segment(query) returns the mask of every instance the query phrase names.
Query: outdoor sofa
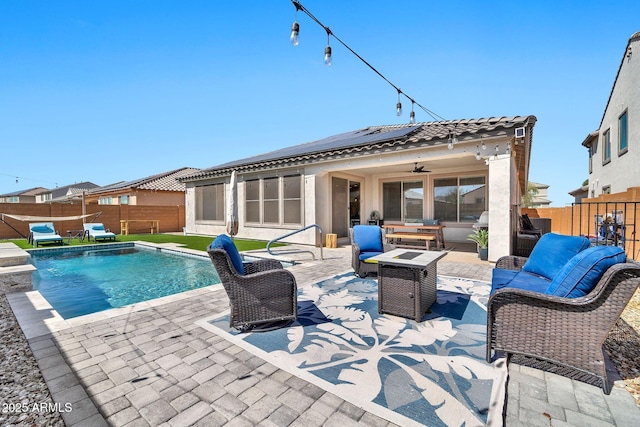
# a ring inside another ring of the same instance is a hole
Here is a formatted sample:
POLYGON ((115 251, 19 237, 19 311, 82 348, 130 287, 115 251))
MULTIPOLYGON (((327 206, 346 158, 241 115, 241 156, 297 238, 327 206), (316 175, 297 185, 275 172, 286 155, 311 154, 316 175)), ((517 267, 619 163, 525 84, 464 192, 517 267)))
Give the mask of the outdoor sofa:
POLYGON ((602 387, 606 394, 610 394, 611 386, 606 373, 608 361, 603 349, 603 343, 640 284, 640 264, 627 260, 623 250, 615 246, 591 246, 587 238, 549 233, 541 237, 529 257, 508 256, 499 259, 493 272, 491 295, 488 304, 486 360, 491 361, 493 352, 507 354, 512 362, 544 370, 602 387))
POLYGON ((230 326, 242 331, 251 330, 265 330, 284 325, 297 319, 297 286, 295 278, 291 272, 284 268, 279 261, 271 259, 264 259, 248 262, 243 260, 233 241, 228 235, 223 234, 216 237, 207 250, 209 256, 218 274, 229 299, 230 309, 230 326))

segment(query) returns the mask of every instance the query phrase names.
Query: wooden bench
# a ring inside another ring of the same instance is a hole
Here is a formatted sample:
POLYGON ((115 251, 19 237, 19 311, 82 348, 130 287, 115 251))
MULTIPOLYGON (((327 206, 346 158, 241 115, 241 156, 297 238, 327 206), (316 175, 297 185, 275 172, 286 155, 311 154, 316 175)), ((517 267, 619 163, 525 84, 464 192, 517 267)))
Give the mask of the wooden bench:
POLYGON ((424 241, 427 250, 430 250, 430 242, 436 241, 437 237, 435 233, 426 233, 396 232, 386 234, 387 242, 399 247, 412 248, 416 248, 417 245, 411 244, 401 243, 402 239, 424 241))

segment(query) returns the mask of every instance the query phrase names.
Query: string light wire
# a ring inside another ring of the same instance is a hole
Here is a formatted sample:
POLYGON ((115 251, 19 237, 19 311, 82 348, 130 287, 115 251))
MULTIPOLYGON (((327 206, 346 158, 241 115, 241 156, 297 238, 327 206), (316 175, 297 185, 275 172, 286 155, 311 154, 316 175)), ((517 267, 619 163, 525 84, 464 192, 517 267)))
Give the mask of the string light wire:
POLYGON ((328 37, 332 37, 355 56, 362 62, 396 90, 399 96, 402 95, 408 99, 412 104, 417 106, 436 121, 446 121, 446 119, 431 110, 427 108, 405 93, 397 86, 393 83, 378 70, 343 41, 317 18, 305 7, 297 0, 291 0, 296 9, 296 12, 301 11, 304 13, 326 31, 328 37))

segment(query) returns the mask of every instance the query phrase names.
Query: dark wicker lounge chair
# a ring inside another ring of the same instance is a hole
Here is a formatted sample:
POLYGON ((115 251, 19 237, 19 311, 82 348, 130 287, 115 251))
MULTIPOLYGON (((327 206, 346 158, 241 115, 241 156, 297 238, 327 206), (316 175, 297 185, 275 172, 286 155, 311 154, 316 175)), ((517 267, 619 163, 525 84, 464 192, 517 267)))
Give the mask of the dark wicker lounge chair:
MULTIPOLYGON (((566 298, 519 289, 507 288, 497 290, 491 297, 488 304, 487 339, 487 361, 492 360, 492 351, 507 353, 512 362, 555 373, 601 387, 607 395, 611 392, 611 386, 606 373, 606 356, 603 350, 603 343, 629 301, 640 284, 640 264, 633 262, 615 264, 606 271, 594 289, 584 297, 566 298)), ((520 270, 528 258, 511 256, 499 259, 495 268, 520 270)))
POLYGON ((362 227, 373 227, 370 229, 378 229, 375 231, 379 231, 379 247, 376 249, 382 249, 382 251, 375 252, 363 251, 357 237, 354 241, 354 228, 349 228, 349 234, 352 250, 352 266, 356 275, 360 277, 365 277, 369 275, 377 275, 378 267, 378 263, 368 263, 361 259, 361 255, 365 252, 368 252, 367 256, 371 257, 383 252, 387 252, 395 248, 393 245, 386 243, 386 234, 384 229, 378 226, 372 225, 356 225, 359 229, 364 230, 362 227))
POLYGON ((291 272, 283 268, 281 263, 276 260, 267 259, 243 263, 244 274, 240 274, 234 266, 226 250, 209 247, 208 253, 221 280, 230 302, 230 326, 240 330, 259 329, 267 329, 282 326, 297 318, 297 286, 295 278, 291 272))

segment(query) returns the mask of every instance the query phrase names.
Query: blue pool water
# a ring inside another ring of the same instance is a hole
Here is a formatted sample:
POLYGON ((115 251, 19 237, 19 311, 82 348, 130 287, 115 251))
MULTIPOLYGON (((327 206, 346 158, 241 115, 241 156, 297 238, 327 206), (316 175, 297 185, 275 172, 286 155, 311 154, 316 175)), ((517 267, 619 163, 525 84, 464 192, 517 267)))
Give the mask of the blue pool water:
POLYGON ((133 247, 110 249, 105 247, 91 250, 43 251, 31 251, 32 261, 37 268, 33 275, 33 285, 62 317, 66 319, 156 298, 220 283, 219 277, 208 257, 184 256, 158 250, 133 247))

